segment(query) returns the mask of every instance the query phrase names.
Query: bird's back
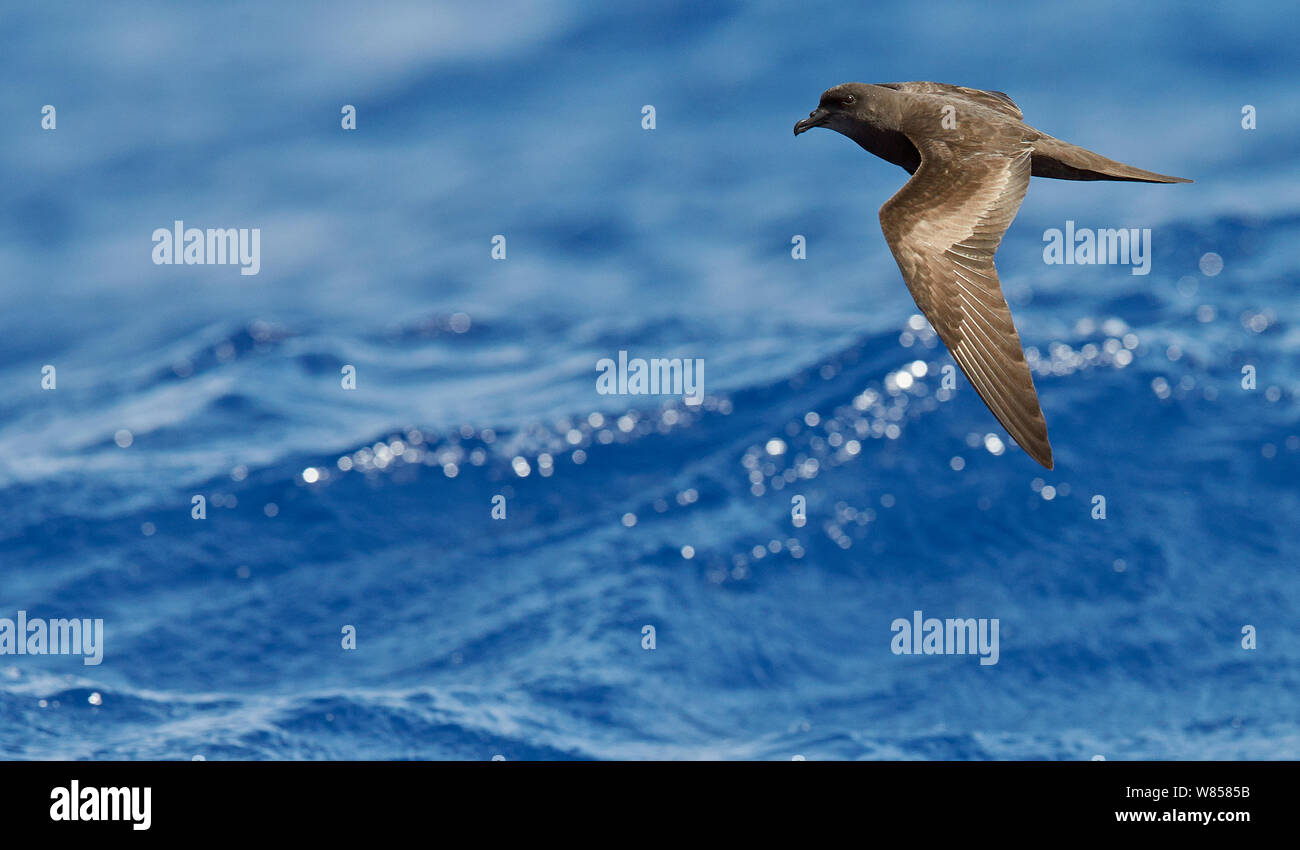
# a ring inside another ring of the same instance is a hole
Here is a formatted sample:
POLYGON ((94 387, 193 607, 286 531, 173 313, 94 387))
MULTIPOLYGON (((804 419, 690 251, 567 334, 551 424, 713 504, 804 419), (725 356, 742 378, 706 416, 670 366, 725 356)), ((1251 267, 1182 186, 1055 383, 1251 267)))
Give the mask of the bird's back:
POLYGON ((859 141, 867 150, 914 173, 921 160, 909 138, 939 136, 955 146, 977 146, 993 135, 1017 135, 1033 143, 1032 177, 1085 181, 1103 180, 1160 183, 1189 183, 1193 181, 1134 167, 1061 140, 1024 123, 1022 111, 1006 93, 928 81, 877 84, 879 88, 895 91, 900 119, 900 133, 881 132, 881 137, 868 140, 874 147, 859 141))

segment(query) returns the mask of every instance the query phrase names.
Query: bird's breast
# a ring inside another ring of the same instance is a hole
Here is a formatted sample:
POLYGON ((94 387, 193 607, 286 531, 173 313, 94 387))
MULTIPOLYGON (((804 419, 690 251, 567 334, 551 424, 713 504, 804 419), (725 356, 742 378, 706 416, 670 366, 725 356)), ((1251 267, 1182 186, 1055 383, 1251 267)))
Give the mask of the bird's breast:
POLYGON ((867 151, 891 163, 902 167, 909 173, 914 173, 919 166, 921 159, 919 151, 905 135, 900 132, 861 125, 853 128, 851 133, 846 134, 867 151))

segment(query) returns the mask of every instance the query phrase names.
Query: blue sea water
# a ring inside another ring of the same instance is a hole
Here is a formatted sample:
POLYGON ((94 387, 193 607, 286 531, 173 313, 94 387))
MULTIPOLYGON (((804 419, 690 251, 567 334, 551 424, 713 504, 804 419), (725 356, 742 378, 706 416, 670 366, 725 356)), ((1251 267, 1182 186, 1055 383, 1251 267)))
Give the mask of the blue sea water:
POLYGON ((1256 759, 1300 756, 1300 534, 1299 114, 1294 83, 1300 28, 1288 5, 679 3, 615 6, 587 1, 507 4, 9 4, 0 15, 0 102, 4 103, 0 220, 0 616, 103 618, 103 664, 68 656, 0 656, 0 756, 21 759, 1256 759), (792 139, 791 126, 836 82, 929 79, 1007 91, 1039 129, 1137 166, 1196 179, 1177 186, 1035 180, 998 256, 1002 279, 1032 361, 1058 464, 1048 473, 1015 448, 964 380, 940 393, 947 354, 917 314, 877 226, 876 211, 907 175, 826 130, 792 139), (706 402, 597 395, 595 363, 618 354, 703 358, 706 402), (243 277, 234 266, 153 265, 151 232, 180 218, 189 226, 261 228, 261 273, 243 277), (1152 229, 1152 271, 1043 263, 1043 232, 1065 224, 1152 229), (1000 657, 893 655, 892 621, 923 615, 999 619, 1000 657), (357 130, 340 129, 342 105, 357 106, 357 130), (42 105, 57 106, 57 130, 40 128, 42 105), (791 522, 794 495, 807 500, 807 524, 791 522), (791 258, 793 235, 807 238, 807 260, 791 258), (44 365, 56 367, 57 389, 41 389, 44 365), (344 365, 356 367, 356 390, 340 387, 344 365))

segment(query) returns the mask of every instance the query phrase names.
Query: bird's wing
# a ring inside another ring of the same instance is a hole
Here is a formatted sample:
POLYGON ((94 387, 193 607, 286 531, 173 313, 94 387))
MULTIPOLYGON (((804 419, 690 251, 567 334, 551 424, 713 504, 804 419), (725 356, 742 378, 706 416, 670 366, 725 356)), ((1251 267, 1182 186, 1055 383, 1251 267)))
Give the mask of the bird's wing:
POLYGON ((880 210, 881 227, 914 299, 998 421, 1030 456, 1050 470, 1053 460, 1045 422, 1027 362, 994 266, 994 254, 1024 197, 1031 176, 1032 144, 1010 128, 980 141, 980 147, 958 147, 942 138, 917 132, 912 140, 921 154, 921 164, 912 178, 880 210))
POLYGON ((898 91, 925 94, 941 94, 957 96, 996 110, 1018 120, 1023 119, 1023 113, 1006 93, 999 91, 983 90, 942 83, 923 81, 914 82, 888 83, 878 84, 882 87, 894 89, 898 91))

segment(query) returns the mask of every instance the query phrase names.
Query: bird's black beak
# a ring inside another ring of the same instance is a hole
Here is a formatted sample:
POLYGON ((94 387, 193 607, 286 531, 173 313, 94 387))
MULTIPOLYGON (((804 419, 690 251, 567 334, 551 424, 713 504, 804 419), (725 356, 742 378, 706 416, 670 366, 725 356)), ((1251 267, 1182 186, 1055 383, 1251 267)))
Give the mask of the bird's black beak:
POLYGON ((819 108, 810 113, 808 118, 801 120, 794 125, 793 131, 795 136, 815 127, 823 126, 828 118, 828 113, 823 108, 819 108))

